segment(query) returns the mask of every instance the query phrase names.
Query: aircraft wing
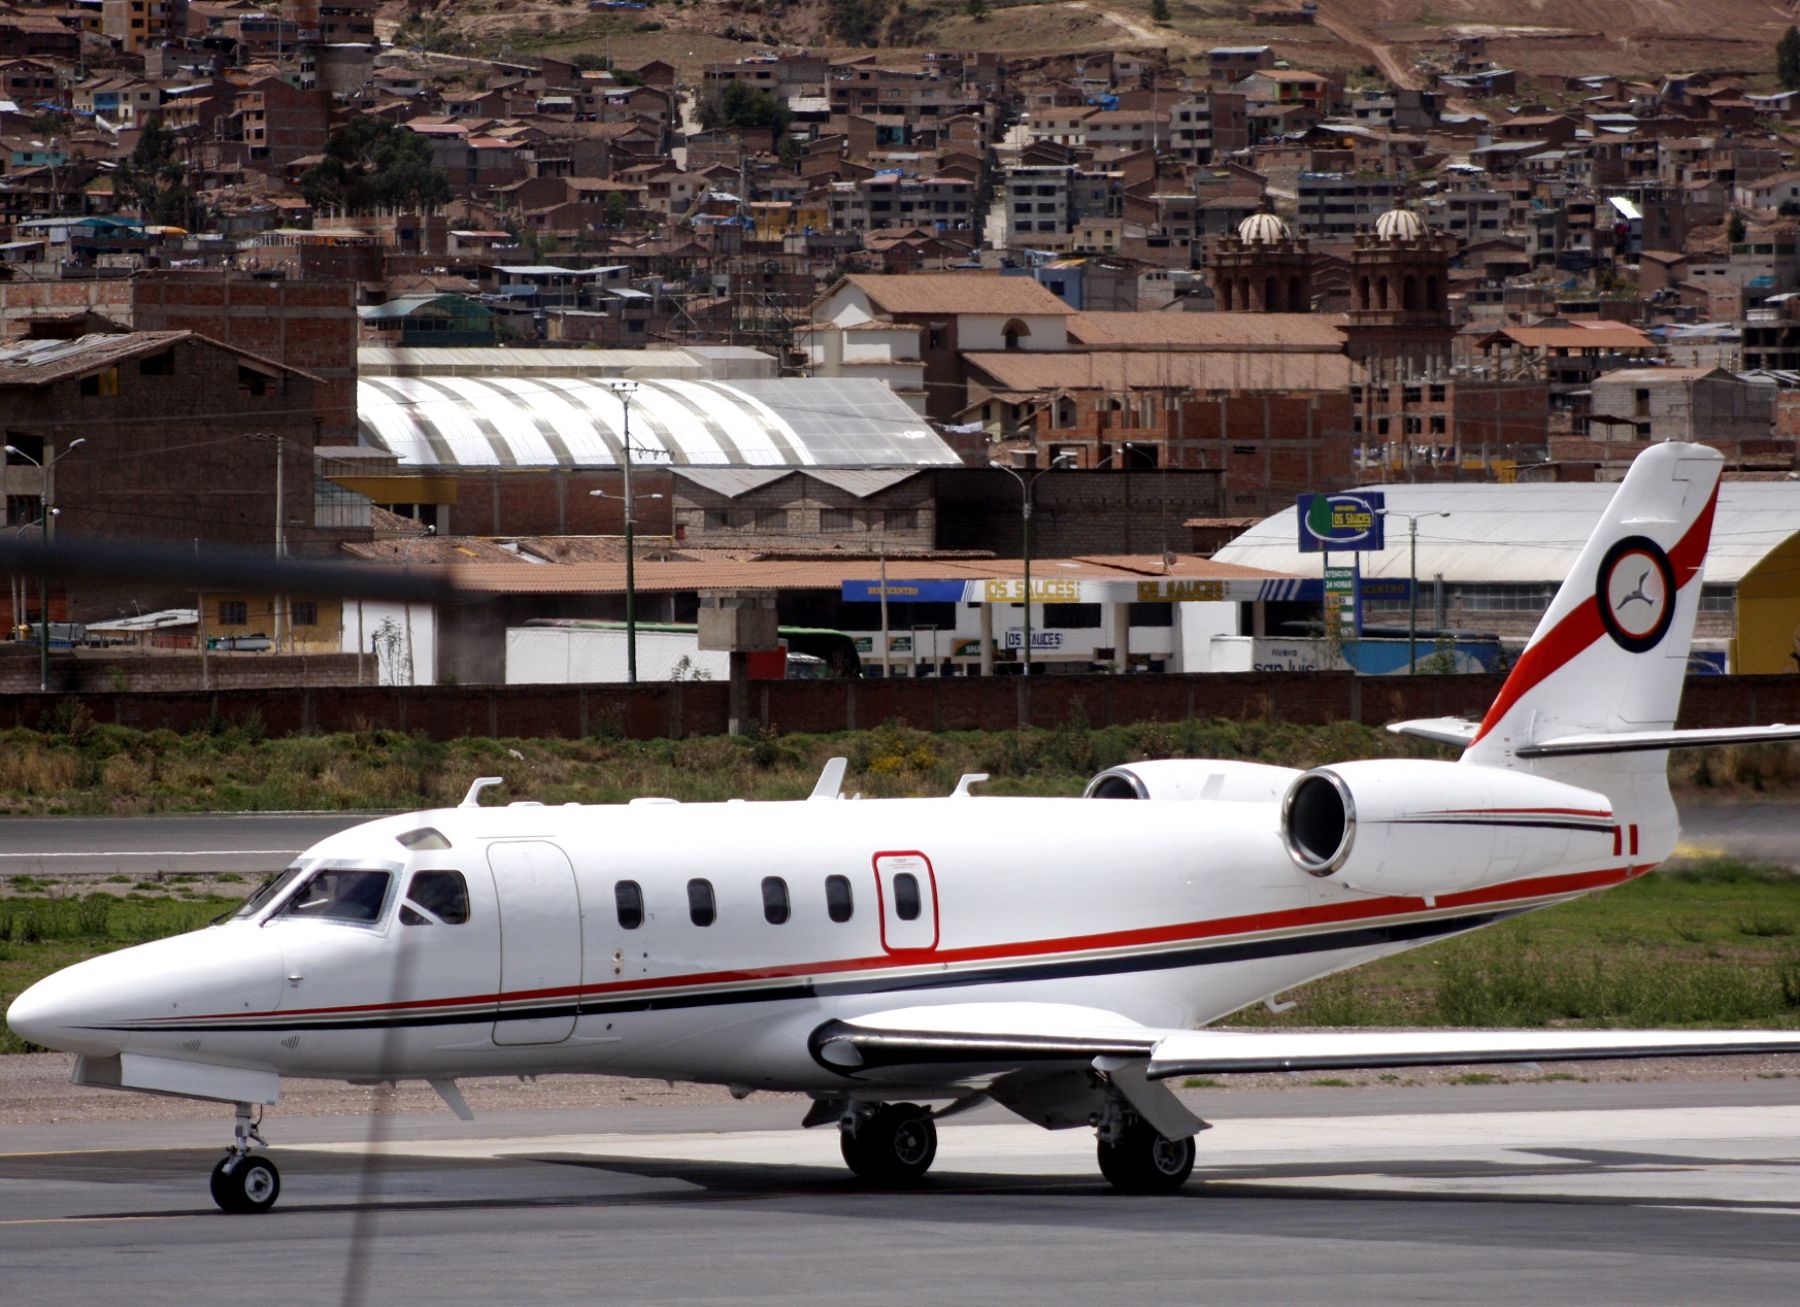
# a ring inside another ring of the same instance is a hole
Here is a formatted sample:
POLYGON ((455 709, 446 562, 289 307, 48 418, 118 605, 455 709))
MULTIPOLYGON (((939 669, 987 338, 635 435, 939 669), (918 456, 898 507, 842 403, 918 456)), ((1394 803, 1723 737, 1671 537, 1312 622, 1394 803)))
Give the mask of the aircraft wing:
POLYGON ((1176 1076, 1275 1071, 1320 1071, 1452 1065, 1746 1054, 1800 1054, 1800 1031, 1708 1030, 1559 1030, 1366 1032, 1198 1031, 1149 1027, 1103 1009, 1044 1003, 998 1003, 913 1007, 824 1023, 812 1036, 813 1055, 824 1064, 847 1073, 912 1065, 1002 1065, 1101 1060, 1101 1070, 1138 1063, 1145 1079, 1155 1081, 1176 1076))

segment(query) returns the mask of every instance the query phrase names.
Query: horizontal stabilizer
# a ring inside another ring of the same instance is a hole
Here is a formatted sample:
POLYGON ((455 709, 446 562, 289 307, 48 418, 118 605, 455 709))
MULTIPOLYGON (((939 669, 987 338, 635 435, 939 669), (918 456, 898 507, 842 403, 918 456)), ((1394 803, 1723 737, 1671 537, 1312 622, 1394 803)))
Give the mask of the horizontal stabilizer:
POLYGON ((1586 755, 1771 742, 1800 739, 1800 726, 1776 724, 1767 726, 1568 735, 1514 747, 1515 756, 1523 758, 1586 755))
POLYGON ((1444 717, 1438 718, 1408 720, 1390 724, 1385 728, 1391 733, 1416 737, 1459 748, 1465 748, 1472 742, 1479 727, 1479 723, 1463 718, 1444 717))

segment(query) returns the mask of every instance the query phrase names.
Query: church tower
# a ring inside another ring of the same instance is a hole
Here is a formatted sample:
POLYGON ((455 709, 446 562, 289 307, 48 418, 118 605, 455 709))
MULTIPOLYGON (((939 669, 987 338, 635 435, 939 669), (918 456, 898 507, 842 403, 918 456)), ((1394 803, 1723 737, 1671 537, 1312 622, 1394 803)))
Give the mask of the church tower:
POLYGON ((1256 213, 1242 220, 1235 236, 1219 237, 1209 252, 1207 261, 1215 293, 1215 306, 1219 311, 1262 313, 1304 313, 1312 310, 1311 258, 1305 238, 1296 238, 1285 222, 1272 213, 1256 213))

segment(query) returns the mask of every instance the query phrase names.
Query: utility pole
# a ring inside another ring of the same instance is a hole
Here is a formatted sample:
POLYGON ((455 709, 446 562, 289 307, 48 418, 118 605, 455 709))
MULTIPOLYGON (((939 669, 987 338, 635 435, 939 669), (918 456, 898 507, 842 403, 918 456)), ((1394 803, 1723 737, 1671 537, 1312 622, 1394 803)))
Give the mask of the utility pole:
MULTIPOLYGON (((41 462, 12 444, 4 447, 6 453, 17 455, 38 466, 42 474, 42 486, 40 522, 46 554, 53 543, 53 520, 57 512, 54 495, 54 471, 59 459, 52 445, 46 444, 41 462)), ((48 691, 49 635, 48 583, 47 572, 40 571, 39 582, 40 613, 39 618, 40 693, 48 691)), ((60 457, 66 457, 87 440, 78 437, 64 449, 60 457)))
POLYGON ((1012 467, 992 461, 988 466, 1005 472, 1018 482, 1022 493, 1022 544, 1024 583, 1024 610, 1023 651, 1024 675, 1031 675, 1032 661, 1031 578, 1033 493, 1036 482, 1051 471, 1068 466, 1073 456, 1065 452, 1053 459, 1049 465, 1027 479, 1012 467))

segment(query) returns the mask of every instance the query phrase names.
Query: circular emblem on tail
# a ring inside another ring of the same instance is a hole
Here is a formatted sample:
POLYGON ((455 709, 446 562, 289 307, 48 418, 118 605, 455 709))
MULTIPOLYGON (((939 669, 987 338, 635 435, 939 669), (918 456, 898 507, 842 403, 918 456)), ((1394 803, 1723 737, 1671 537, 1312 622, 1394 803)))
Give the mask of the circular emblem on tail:
POLYGON ((1619 540, 1606 551, 1596 577, 1596 596, 1603 624, 1614 642, 1631 653, 1643 653, 1655 647, 1665 636, 1673 620, 1676 590, 1673 568, 1665 552, 1655 541, 1639 536, 1619 540))

